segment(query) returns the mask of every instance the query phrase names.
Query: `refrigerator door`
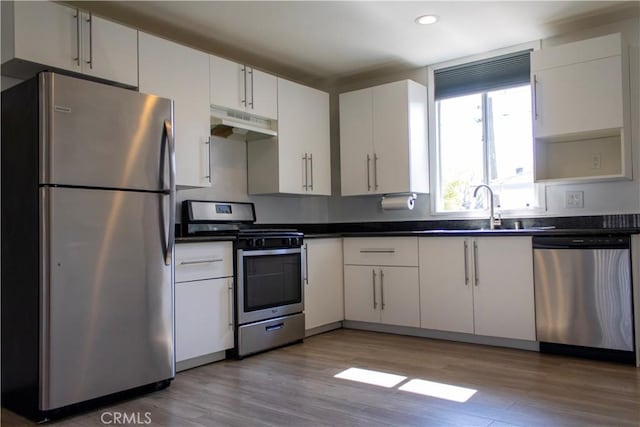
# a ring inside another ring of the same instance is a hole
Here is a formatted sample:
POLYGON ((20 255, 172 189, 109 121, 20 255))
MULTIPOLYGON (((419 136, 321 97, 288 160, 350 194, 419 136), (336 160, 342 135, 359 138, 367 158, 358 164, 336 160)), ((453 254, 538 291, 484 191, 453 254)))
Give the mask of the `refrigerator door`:
POLYGON ((164 249, 169 227, 169 196, 160 193, 45 187, 40 189, 41 203, 42 266, 41 283, 40 410, 48 410, 167 379, 174 378, 174 338, 172 265, 166 265, 164 249))
POLYGON ((170 100, 129 90, 53 73, 41 73, 40 77, 41 159, 40 184, 49 184, 158 191, 163 189, 163 183, 168 183, 168 168, 162 166, 167 163, 166 152, 162 143, 166 120, 172 121, 174 104, 170 100))

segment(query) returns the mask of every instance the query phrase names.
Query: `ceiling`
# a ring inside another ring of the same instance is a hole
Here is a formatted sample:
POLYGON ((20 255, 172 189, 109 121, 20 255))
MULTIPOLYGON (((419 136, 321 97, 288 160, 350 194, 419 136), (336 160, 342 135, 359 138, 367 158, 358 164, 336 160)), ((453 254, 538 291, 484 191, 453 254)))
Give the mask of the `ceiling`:
POLYGON ((639 16, 640 2, 636 1, 320 1, 127 1, 88 2, 69 2, 122 22, 231 59, 244 62, 290 78, 306 82, 339 79, 386 69, 407 69, 436 63, 556 35, 567 30, 569 25, 578 21, 600 23, 605 19, 639 16), (414 23, 416 16, 435 13, 440 19, 435 25, 421 26, 414 23))

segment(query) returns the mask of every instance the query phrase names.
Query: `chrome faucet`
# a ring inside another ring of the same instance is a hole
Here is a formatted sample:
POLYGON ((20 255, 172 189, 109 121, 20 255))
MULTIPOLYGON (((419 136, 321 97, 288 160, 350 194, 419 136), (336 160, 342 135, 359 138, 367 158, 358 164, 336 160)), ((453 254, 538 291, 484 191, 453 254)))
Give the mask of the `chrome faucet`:
POLYGON ((489 193, 490 211, 489 222, 491 230, 494 230, 496 226, 501 226, 501 220, 498 216, 496 219, 494 212, 494 196, 493 191, 490 186, 484 184, 480 184, 475 188, 473 196, 477 197, 478 190, 481 188, 486 188, 489 193))

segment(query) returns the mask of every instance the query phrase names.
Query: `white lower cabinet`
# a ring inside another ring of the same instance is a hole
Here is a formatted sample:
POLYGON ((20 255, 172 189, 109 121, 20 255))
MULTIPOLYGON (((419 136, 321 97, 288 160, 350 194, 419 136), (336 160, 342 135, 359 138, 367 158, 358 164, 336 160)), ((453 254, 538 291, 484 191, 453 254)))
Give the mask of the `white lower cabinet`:
POLYGON ((344 258, 345 320, 379 323, 392 325, 420 327, 419 278, 417 262, 417 238, 409 237, 401 238, 352 238, 344 239, 344 258))
POLYGON ((418 267, 360 266, 346 265, 344 269, 345 281, 345 319, 349 320, 387 324, 392 325, 420 327, 420 319, 418 272, 418 267))
POLYGON ((452 332, 474 333, 478 335, 535 341, 535 317, 531 237, 506 237, 431 237, 419 238, 420 293, 421 327, 452 332))
POLYGON ((342 238, 321 238, 319 239, 307 239, 304 246, 305 252, 305 283, 304 290, 305 312, 305 327, 307 331, 315 328, 344 320, 343 269, 342 238))
POLYGON ((176 283, 176 361, 179 362, 201 356, 225 350, 233 347, 233 321, 230 309, 233 293, 233 278, 220 278, 215 279, 176 283))
POLYGON ((182 243, 175 245, 175 333, 177 370, 186 369, 224 358, 224 351, 234 347, 233 310, 233 301, 234 289, 232 247, 232 242, 200 242, 198 243, 182 243))

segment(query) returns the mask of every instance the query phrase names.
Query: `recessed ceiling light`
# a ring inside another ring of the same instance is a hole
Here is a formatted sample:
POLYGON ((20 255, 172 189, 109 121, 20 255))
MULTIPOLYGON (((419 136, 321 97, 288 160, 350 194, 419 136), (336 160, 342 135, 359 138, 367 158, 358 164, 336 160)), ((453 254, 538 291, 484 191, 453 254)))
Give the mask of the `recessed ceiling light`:
POLYGON ((436 23, 438 21, 438 17, 435 15, 424 15, 415 19, 415 23, 423 25, 428 25, 436 23))

